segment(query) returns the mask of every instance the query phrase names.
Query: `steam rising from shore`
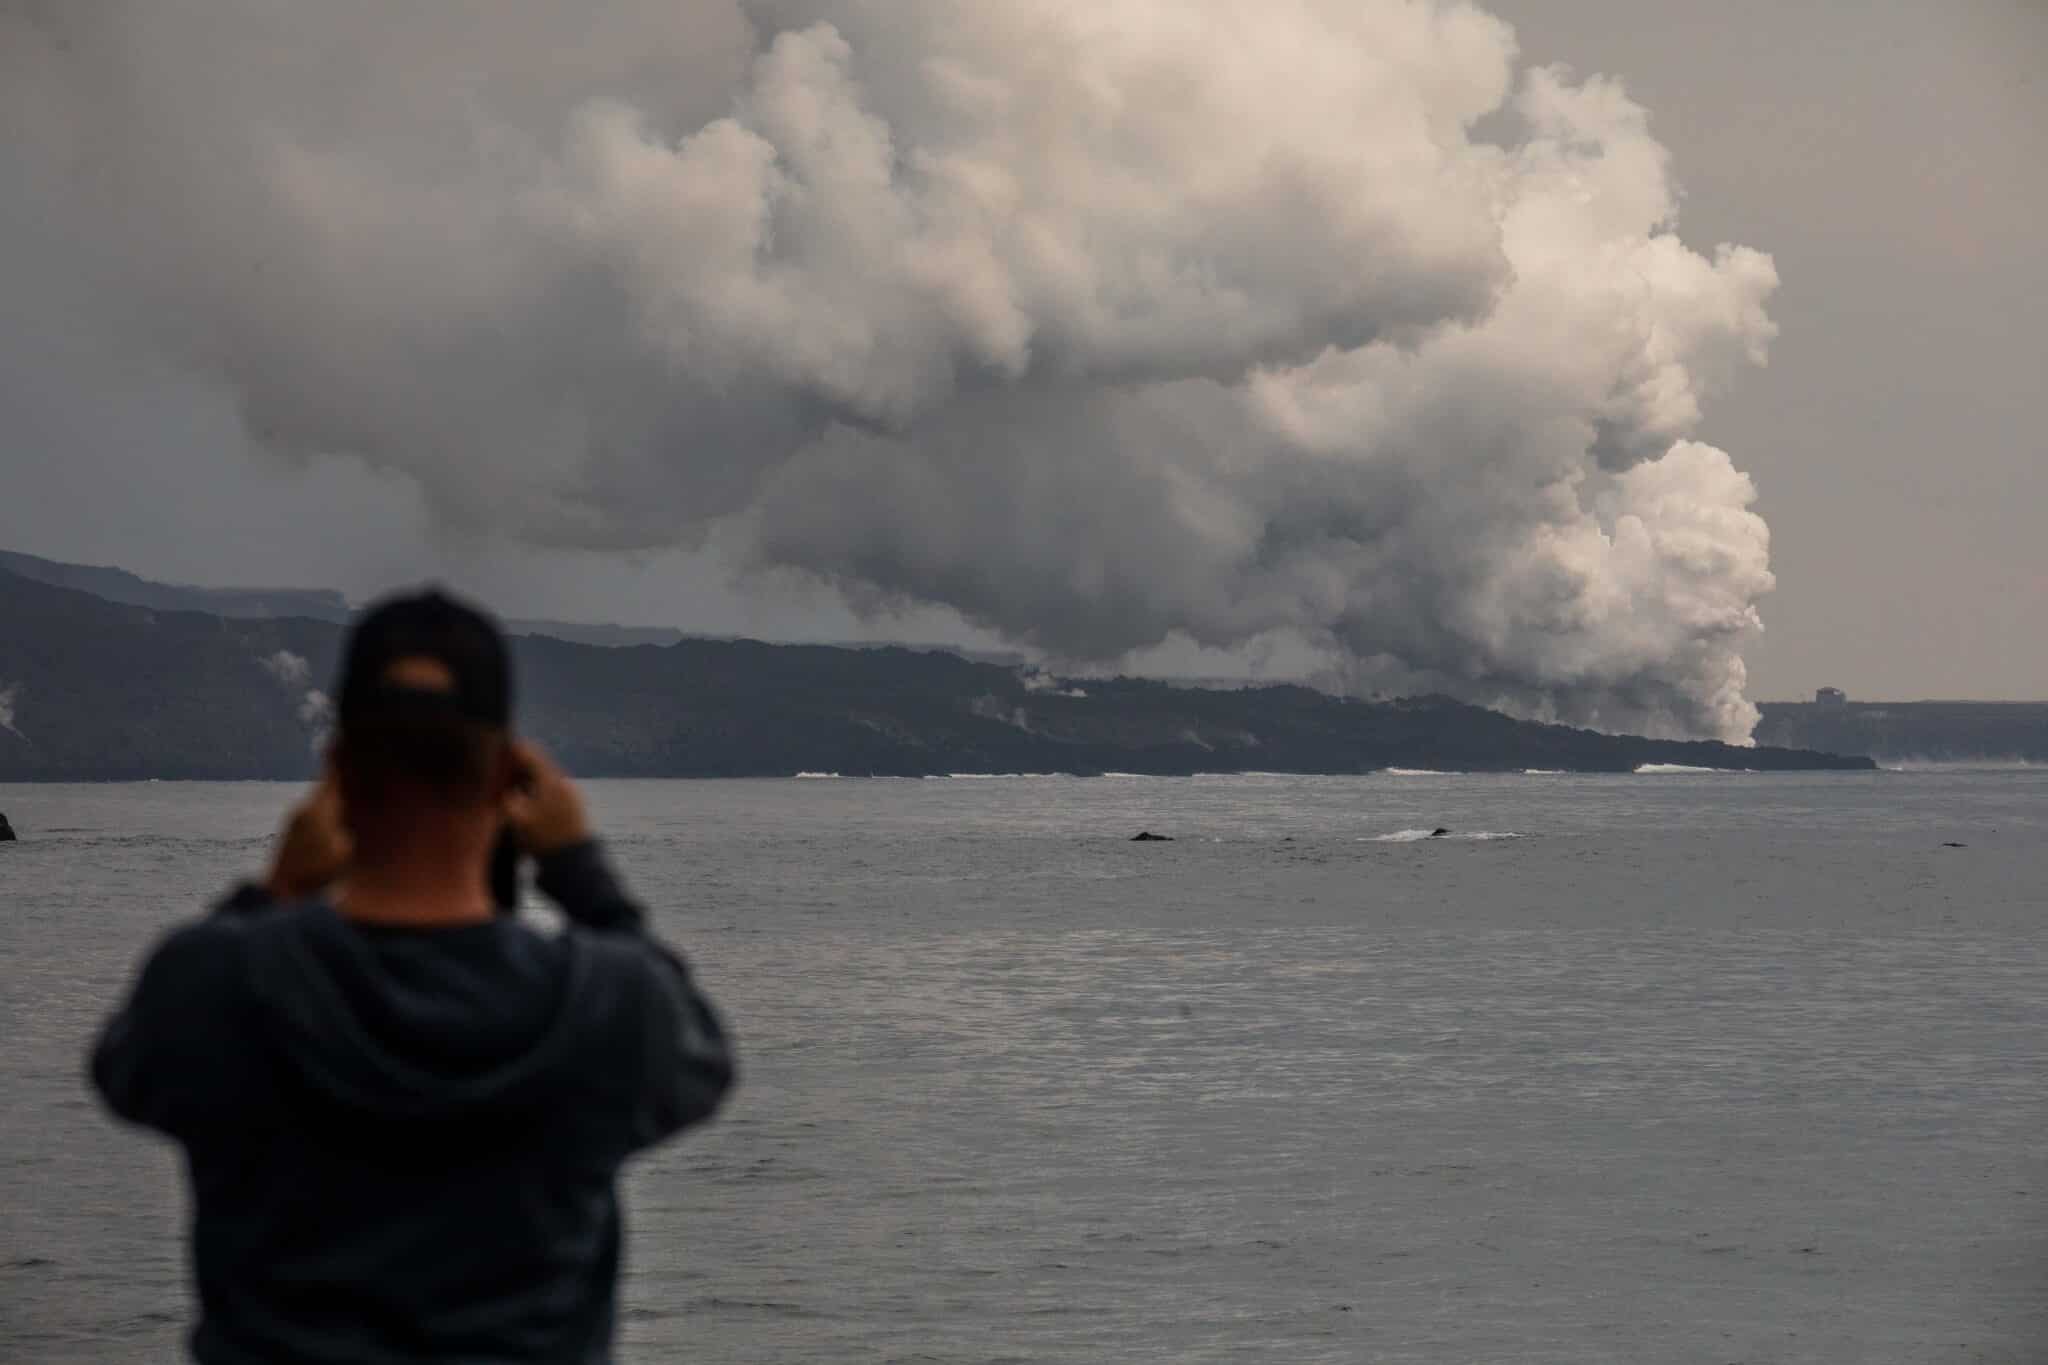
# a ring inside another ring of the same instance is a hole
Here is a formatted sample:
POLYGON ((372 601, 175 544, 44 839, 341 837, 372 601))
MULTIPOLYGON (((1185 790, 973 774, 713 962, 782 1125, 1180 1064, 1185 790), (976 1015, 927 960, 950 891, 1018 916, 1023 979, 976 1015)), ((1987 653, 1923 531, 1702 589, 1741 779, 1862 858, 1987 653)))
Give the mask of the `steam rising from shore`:
POLYGON ((553 545, 625 550, 718 539, 750 566, 815 574, 864 610, 937 602, 1062 664, 1108 661, 1174 636, 1232 650, 1303 639, 1359 690, 1442 690, 1524 714, 1661 735, 1749 736, 1741 652, 1773 580, 1751 481, 1695 434, 1706 398, 1765 352, 1772 262, 1741 246, 1699 255, 1674 236, 1675 192, 1643 113, 1613 82, 1518 68, 1511 31, 1473 6, 1384 0, 844 0, 624 0, 589 12, 526 0, 288 6, 245 0, 112 0, 0 12, 0 109, 10 161, 62 216, 106 283, 114 327, 231 389, 255 438, 279 452, 344 452, 416 479, 441 520, 553 545))
POLYGON ((324 747, 330 732, 333 716, 333 703, 325 692, 311 686, 311 668, 308 660, 292 651, 280 650, 271 655, 259 658, 257 664, 288 692, 298 696, 296 715, 300 723, 308 729, 312 748, 317 753, 324 747))

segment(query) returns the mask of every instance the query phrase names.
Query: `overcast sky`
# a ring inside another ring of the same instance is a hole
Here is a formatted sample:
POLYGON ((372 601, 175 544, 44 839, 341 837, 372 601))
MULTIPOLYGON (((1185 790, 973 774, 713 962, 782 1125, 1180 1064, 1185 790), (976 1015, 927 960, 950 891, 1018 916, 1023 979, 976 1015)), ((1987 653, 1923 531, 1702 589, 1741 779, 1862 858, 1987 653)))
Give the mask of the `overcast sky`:
MULTIPOLYGON (((2048 442, 2034 413, 2047 376, 2048 79, 2048 9, 2029 0, 1766 2, 1762 0, 1488 0, 1518 31, 1524 60, 1613 75, 1646 107, 1684 193, 1678 232, 1699 253, 1729 241, 1768 251, 1778 269, 1769 360, 1708 401, 1699 435, 1755 478, 1778 586, 1761 600, 1766 635, 1746 648, 1752 698, 1793 698, 1828 683, 1865 697, 2048 698, 2048 442)), ((109 343, 119 330, 61 268, 67 227, 9 175, 0 195, 0 546, 202 584, 336 585, 356 597, 429 576, 447 578, 512 613, 653 623, 779 638, 994 639, 939 608, 863 623, 821 589, 769 575, 735 588, 717 551, 537 551, 430 518, 418 485, 342 456, 279 457, 254 450, 225 391, 109 343)))

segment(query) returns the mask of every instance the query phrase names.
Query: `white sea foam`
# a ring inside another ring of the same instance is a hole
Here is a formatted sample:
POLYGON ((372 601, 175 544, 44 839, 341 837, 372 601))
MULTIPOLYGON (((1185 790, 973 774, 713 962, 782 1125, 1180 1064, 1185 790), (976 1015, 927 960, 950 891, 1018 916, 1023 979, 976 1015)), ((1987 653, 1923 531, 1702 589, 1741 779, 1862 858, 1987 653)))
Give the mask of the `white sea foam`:
POLYGON ((1691 765, 1650 763, 1638 766, 1634 771, 1637 775, 1673 775, 1726 773, 1736 771, 1753 772, 1753 769, 1733 770, 1691 765))
POLYGON ((1522 775, 1529 776, 1545 776, 1568 775, 1568 770, 1538 769, 1522 769, 1522 775))
POLYGON ((818 780, 837 779, 841 778, 842 774, 835 772, 802 771, 794 774, 795 779, 810 780, 818 780))
POLYGON ((1436 770, 1389 767, 1382 770, 1383 775, 1403 777, 1428 777, 1465 775, 1457 770, 1436 770))
POLYGON ((1494 831, 1448 831, 1440 835, 1431 829, 1406 829, 1367 837, 1361 841, 1370 842, 1403 843, 1433 840, 1487 841, 1526 838, 1526 834, 1518 832, 1494 831))

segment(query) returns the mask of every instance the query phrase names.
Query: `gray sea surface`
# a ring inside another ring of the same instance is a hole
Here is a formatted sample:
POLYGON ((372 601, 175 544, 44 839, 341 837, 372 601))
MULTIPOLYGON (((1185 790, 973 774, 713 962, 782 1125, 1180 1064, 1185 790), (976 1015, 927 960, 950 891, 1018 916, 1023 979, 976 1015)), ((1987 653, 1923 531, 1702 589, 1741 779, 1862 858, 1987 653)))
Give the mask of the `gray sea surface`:
MULTIPOLYGON (((2048 1362, 2048 770, 1812 774, 592 783, 592 801, 620 863, 733 1021, 745 1086, 722 1118, 632 1168, 621 1359, 757 1362, 2048 1362)), ((0 1358, 31 1363, 175 1359, 189 1315, 178 1166, 168 1146, 108 1121, 80 1080, 86 1042, 153 939, 259 863, 293 788, 267 784, 0 787, 22 842, 0 849, 0 1358)))

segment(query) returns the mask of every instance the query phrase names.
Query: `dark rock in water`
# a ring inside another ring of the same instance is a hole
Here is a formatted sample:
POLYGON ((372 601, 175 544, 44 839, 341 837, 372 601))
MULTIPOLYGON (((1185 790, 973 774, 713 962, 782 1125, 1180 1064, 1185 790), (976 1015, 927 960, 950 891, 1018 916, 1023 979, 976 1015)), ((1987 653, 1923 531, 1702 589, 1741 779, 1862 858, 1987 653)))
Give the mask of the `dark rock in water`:
MULTIPOLYGON (((1942 847, 1959 849, 1968 847, 1967 845, 1959 842, 1944 842, 1942 847)), ((4 826, 4 820, 0 820, 0 826, 4 826)))
POLYGON ((1428 838, 1440 838, 1448 836, 1451 831, 1447 828, 1443 827, 1439 827, 1432 830, 1428 838))
POLYGON ((0 813, 0 842, 14 841, 17 837, 7 820, 4 813, 0 813))
POLYGON ((1154 834, 1149 831, 1142 831, 1132 838, 1131 842, 1169 842, 1174 841, 1172 836, 1165 836, 1154 834))

